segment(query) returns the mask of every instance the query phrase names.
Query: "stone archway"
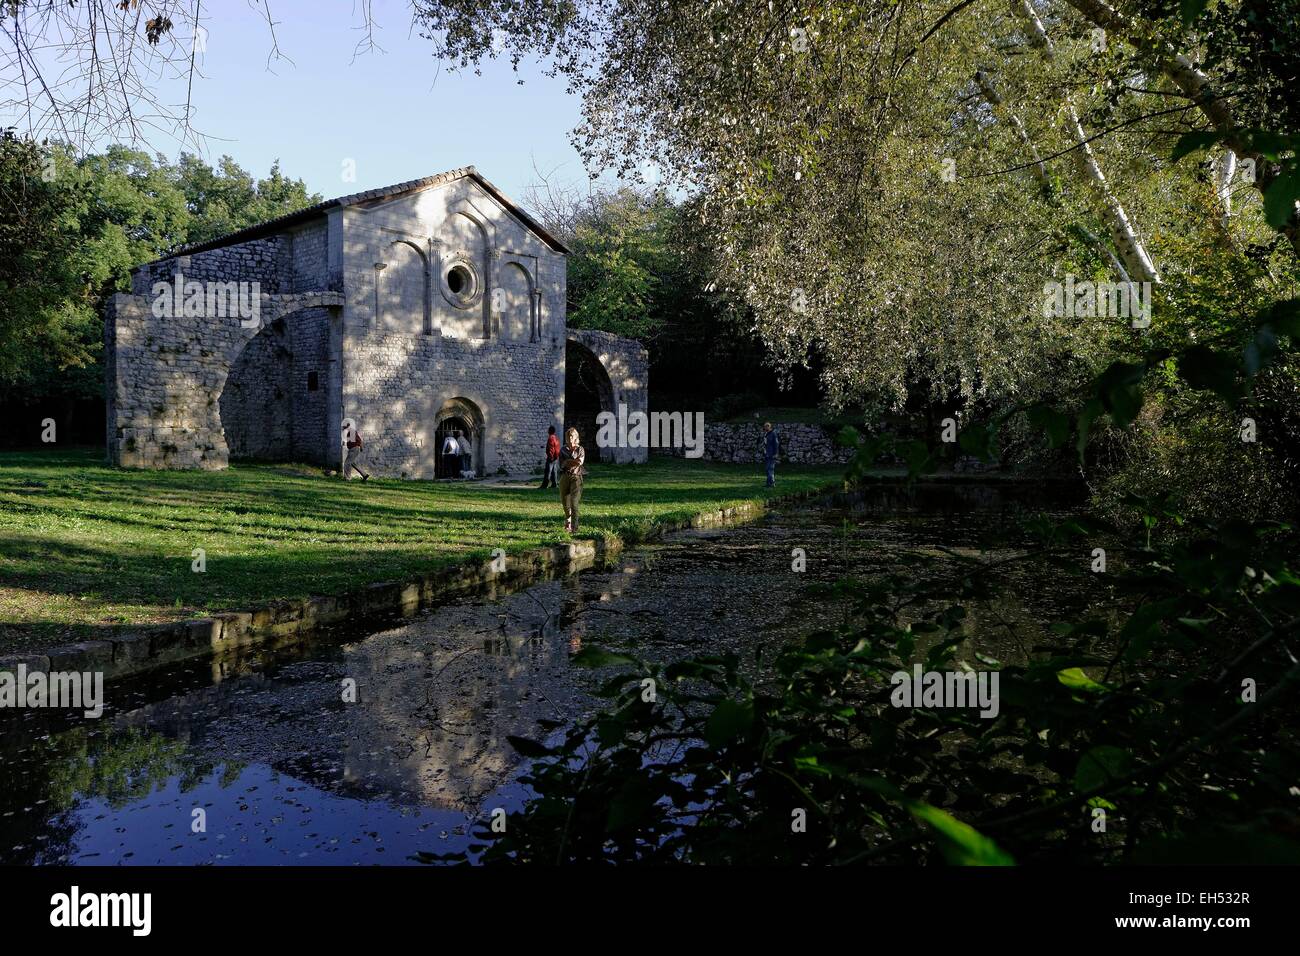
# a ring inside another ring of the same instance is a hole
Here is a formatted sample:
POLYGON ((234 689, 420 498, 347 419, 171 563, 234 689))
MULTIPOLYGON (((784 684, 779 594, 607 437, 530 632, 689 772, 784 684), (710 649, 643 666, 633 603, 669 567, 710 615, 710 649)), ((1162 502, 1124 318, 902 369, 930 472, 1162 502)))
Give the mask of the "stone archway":
MULTIPOLYGON (((250 318, 195 315, 155 315, 153 296, 119 294, 110 299, 105 320, 107 451, 110 462, 124 467, 222 469, 228 466, 230 454, 221 419, 221 399, 233 370, 237 371, 242 353, 266 328, 301 310, 326 310, 321 348, 326 354, 335 348, 333 341, 344 296, 336 292, 307 292, 287 295, 265 294, 255 297, 256 313, 250 318)), ((332 390, 337 384, 327 369, 317 370, 317 390, 332 390)), ((322 410, 328 405, 330 391, 323 391, 322 410)), ((326 455, 327 444, 310 457, 326 455)), ((325 418, 321 418, 319 432, 325 435, 325 418)), ((289 387, 300 387, 292 376, 289 387)), ((316 428, 309 437, 315 445, 316 428)))
POLYGON ((263 327, 243 348, 233 362, 218 401, 221 426, 230 459, 272 459, 283 456, 293 445, 292 371, 293 359, 286 322, 281 318, 263 327))
POLYGON ((435 478, 456 477, 453 466, 443 460, 442 445, 447 434, 459 431, 469 440, 471 462, 469 467, 480 477, 485 473, 486 433, 486 419, 479 405, 466 397, 454 397, 444 402, 435 415, 434 430, 435 478))
POLYGON ((589 459, 620 463, 645 462, 649 451, 644 447, 627 447, 614 443, 602 448, 598 418, 601 413, 610 413, 617 418, 647 411, 648 355, 641 343, 605 332, 592 330, 570 330, 567 335, 565 370, 565 429, 576 426, 589 459))
POLYGON ((597 441, 599 431, 598 416, 603 412, 617 413, 612 382, 597 356, 583 343, 570 338, 566 344, 565 381, 565 409, 564 434, 571 428, 576 428, 590 460, 614 461, 615 449, 599 447, 597 441))

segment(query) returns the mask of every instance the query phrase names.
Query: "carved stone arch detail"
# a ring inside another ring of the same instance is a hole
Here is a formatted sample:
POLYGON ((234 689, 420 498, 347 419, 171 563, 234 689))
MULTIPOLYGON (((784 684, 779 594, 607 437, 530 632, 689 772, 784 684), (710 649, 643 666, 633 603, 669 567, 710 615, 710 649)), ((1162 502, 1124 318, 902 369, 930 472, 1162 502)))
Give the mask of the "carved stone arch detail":
POLYGON ((481 309, 483 338, 492 338, 490 291, 495 282, 492 252, 496 245, 495 227, 491 219, 465 197, 448 204, 448 222, 452 222, 458 216, 462 216, 476 227, 481 242, 479 250, 467 249, 445 242, 438 270, 438 285, 443 298, 454 307, 462 310, 481 309))
POLYGON ((405 238, 396 238, 389 243, 389 248, 400 245, 407 246, 416 253, 421 264, 423 283, 422 310, 422 332, 426 335, 432 334, 432 302, 430 256, 415 241, 405 238))

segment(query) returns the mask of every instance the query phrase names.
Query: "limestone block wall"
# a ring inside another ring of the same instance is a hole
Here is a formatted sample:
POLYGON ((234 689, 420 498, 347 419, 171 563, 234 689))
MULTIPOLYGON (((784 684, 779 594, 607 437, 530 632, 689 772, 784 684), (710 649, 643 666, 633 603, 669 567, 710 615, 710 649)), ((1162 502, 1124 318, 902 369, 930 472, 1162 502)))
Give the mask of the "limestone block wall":
POLYGON ((239 317, 155 316, 152 295, 116 295, 109 303, 105 315, 107 443, 109 461, 126 467, 219 469, 228 466, 229 452, 221 420, 220 399, 230 374, 246 345, 263 330, 302 309, 340 309, 343 297, 338 293, 325 292, 259 296, 260 325, 246 327, 239 317))
MULTIPOLYGON (((612 408, 606 409, 617 414, 619 404, 627 405, 628 415, 635 411, 646 412, 648 405, 648 352, 639 342, 602 331, 588 330, 568 330, 567 339, 582 346, 592 353, 608 376, 611 389, 612 408)), ((615 463, 645 462, 648 457, 648 448, 614 447, 611 455, 615 463)), ((582 437, 585 447, 595 447, 596 435, 582 437)))
MULTIPOLYGON (((847 463, 852 456, 852 450, 838 447, 834 444, 836 430, 816 424, 773 422, 780 442, 780 460, 796 463, 811 464, 847 463)), ((762 440, 762 423, 711 423, 705 422, 704 460, 739 463, 757 463, 763 461, 762 440)), ((680 449, 670 449, 666 453, 681 457, 684 452, 680 449)))
MULTIPOLYGON (((289 235, 282 234, 187 255, 177 256, 140 266, 132 272, 132 294, 151 295, 156 282, 172 282, 179 270, 185 281, 212 282, 228 282, 233 281, 258 282, 261 294, 278 294, 291 291, 290 283, 293 272, 293 244, 289 235)), ((316 284, 315 289, 326 288, 316 284)))
POLYGON ((289 346, 292 358, 285 384, 290 396, 291 429, 285 448, 291 448, 294 460, 323 465, 329 462, 328 421, 329 392, 331 377, 331 364, 338 361, 331 351, 330 309, 311 309, 288 316, 289 346))
POLYGON ((433 478, 435 466, 435 434, 439 409, 451 399, 462 399, 477 409, 485 425, 480 455, 475 453, 473 469, 481 474, 526 473, 541 464, 548 426, 560 427, 563 401, 563 351, 546 345, 453 338, 439 334, 395 336, 381 332, 348 336, 343 369, 342 416, 354 418, 366 441, 368 466, 376 473, 396 477, 433 478))
POLYGON ((292 267, 291 274, 292 288, 282 291, 303 292, 334 288, 330 276, 328 264, 328 225, 324 216, 319 219, 288 234, 292 267))

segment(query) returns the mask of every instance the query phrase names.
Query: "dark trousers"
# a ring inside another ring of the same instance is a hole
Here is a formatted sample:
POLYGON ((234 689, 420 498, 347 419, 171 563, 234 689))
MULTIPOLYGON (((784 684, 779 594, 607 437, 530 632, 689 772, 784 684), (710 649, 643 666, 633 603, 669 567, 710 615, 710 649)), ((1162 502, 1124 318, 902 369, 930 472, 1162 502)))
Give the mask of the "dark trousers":
POLYGON ((773 457, 767 457, 765 460, 767 481, 766 483, 769 488, 775 485, 775 470, 777 458, 773 457))
POLYGON ((566 517, 571 523, 571 531, 575 533, 578 531, 578 517, 579 505, 582 493, 582 477, 571 474, 565 474, 560 478, 559 489, 566 517))
POLYGON ((553 460, 545 462, 541 489, 558 486, 558 460, 553 460))

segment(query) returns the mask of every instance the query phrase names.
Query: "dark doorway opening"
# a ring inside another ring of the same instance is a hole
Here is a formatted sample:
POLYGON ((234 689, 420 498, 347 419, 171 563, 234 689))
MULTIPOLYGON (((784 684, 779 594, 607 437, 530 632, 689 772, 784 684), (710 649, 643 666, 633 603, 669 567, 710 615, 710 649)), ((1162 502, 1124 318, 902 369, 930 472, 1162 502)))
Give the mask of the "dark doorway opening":
MULTIPOLYGON (((569 339, 566 349, 565 432, 571 427, 578 429, 580 444, 585 448, 588 461, 614 461, 614 448, 598 448, 598 416, 603 411, 616 412, 613 401, 613 389, 608 375, 595 354, 581 343, 569 339)), ((566 439, 562 433, 561 442, 566 439)))
POLYGON ((469 424, 465 419, 458 417, 450 417, 442 420, 435 432, 437 455, 434 474, 438 478, 458 478, 462 470, 463 455, 468 451, 471 456, 470 468, 477 469, 480 464, 472 460, 475 443, 469 424), (458 443, 468 445, 468 449, 462 449, 461 455, 455 460, 443 453, 443 447, 448 436, 456 437, 459 431, 458 443))

